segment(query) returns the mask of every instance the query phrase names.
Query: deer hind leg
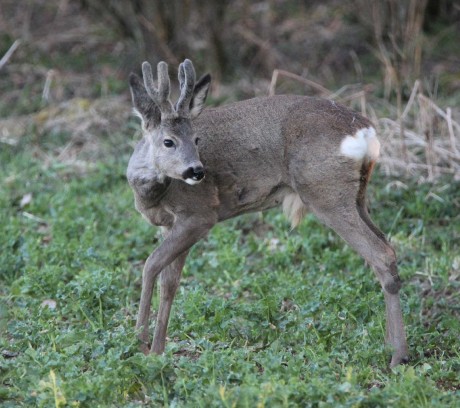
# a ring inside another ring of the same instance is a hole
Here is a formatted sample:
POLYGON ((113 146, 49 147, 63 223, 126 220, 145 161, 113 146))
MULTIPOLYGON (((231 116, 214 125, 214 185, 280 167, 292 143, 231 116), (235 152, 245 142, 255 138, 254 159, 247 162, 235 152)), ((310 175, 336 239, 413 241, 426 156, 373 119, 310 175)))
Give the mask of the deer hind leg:
POLYGON ((383 267, 375 263, 374 265, 368 261, 372 265, 383 288, 386 308, 386 341, 393 347, 394 351, 391 363, 391 367, 408 361, 408 350, 400 302, 399 291, 401 287, 401 282, 398 274, 396 256, 394 250, 387 241, 384 235, 373 223, 370 218, 366 208, 363 206, 358 206, 358 211, 361 218, 369 227, 379 239, 384 247, 388 258, 383 267))
POLYGON ((397 270, 395 252, 386 240, 384 234, 371 222, 364 204, 351 199, 349 204, 345 203, 343 196, 337 196, 337 200, 333 199, 334 192, 324 200, 317 200, 313 203, 311 197, 304 199, 311 210, 321 221, 334 230, 371 265, 383 289, 386 308, 386 325, 387 329, 386 340, 393 348, 393 354, 390 366, 395 366, 408 360, 408 351, 400 303, 399 294, 401 283, 397 270))
POLYGON ((167 330, 172 304, 180 281, 182 270, 184 266, 188 251, 178 256, 178 258, 162 271, 160 275, 160 303, 155 327, 154 338, 151 349, 151 352, 158 354, 163 353, 165 348, 167 330))

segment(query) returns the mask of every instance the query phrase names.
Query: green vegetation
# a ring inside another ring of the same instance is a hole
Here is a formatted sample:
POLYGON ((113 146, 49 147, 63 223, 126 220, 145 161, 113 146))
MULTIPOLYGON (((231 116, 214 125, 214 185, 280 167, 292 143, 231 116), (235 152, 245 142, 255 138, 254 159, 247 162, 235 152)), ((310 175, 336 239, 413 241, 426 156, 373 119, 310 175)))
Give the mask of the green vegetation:
POLYGON ((0 66, 0 391, 0 407, 306 407, 460 407, 460 205, 458 9, 451 0, 421 2, 367 1, 283 2, 148 0, 54 2, 2 0, 0 59, 18 39, 21 46, 0 66), (401 294, 411 356, 409 365, 388 369, 391 352, 384 345, 384 296, 372 272, 344 242, 309 215, 294 232, 280 211, 248 215, 216 226, 190 253, 173 309, 166 352, 161 356, 139 354, 135 328, 143 262, 160 240, 159 231, 148 225, 134 209, 133 198, 125 178, 131 137, 140 124, 128 120, 130 105, 126 76, 144 61, 168 60, 172 79, 179 60, 192 58, 199 74, 209 70, 213 76, 212 104, 266 94, 275 68, 301 77, 279 75, 272 91, 331 97, 365 113, 378 125, 383 156, 369 188, 371 216, 391 238, 397 252, 404 285, 401 294))
MULTIPOLYGON (((0 248, 0 352, 0 399, 2 407, 30 406, 131 407, 137 406, 270 407, 276 406, 457 407, 460 400, 459 296, 460 282, 458 183, 445 178, 434 185, 396 185, 376 172, 370 190, 372 216, 391 237, 399 255, 401 274, 405 282, 402 297, 412 359, 409 365, 388 369, 390 353, 383 346, 384 328, 383 297, 377 281, 358 256, 333 233, 308 216, 297 230, 290 232, 288 223, 279 211, 245 216, 216 226, 207 239, 196 246, 189 257, 174 307, 165 356, 139 354, 134 326, 142 263, 159 239, 158 231, 151 227, 133 209, 132 196, 124 176, 130 147, 121 141, 131 130, 123 129, 88 168, 76 170, 53 159, 45 160, 33 154, 34 140, 23 139, 16 147, 3 144, 0 153, 0 248)), ((42 138, 41 153, 50 152, 65 141, 65 135, 42 138)))

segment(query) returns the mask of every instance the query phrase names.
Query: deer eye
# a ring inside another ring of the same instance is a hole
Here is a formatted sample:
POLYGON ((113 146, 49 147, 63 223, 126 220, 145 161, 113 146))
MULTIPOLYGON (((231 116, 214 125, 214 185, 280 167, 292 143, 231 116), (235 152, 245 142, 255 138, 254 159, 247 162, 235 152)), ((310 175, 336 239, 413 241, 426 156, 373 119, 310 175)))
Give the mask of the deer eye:
POLYGON ((195 143, 197 146, 200 140, 200 138, 196 138, 195 141, 195 143))
POLYGON ((173 141, 169 139, 165 139, 164 142, 163 141, 165 147, 170 148, 175 146, 173 145, 175 145, 173 141))

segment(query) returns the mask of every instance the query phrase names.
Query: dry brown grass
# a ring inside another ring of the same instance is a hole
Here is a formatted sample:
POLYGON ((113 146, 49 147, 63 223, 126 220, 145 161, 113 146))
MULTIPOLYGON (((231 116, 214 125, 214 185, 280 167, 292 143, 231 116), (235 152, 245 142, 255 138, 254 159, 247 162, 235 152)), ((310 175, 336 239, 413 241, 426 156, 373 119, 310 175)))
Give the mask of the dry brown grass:
MULTIPOLYGON (((65 165, 79 173, 84 173, 94 165, 96 159, 107 156, 107 144, 112 144, 121 138, 120 133, 123 129, 127 129, 127 124, 131 111, 128 96, 113 96, 96 99, 74 98, 55 104, 47 106, 36 113, 0 119, 0 143, 15 146, 23 143, 23 139, 27 137, 27 148, 31 154, 43 160, 45 166, 57 162, 65 165), (45 141, 55 134, 61 142, 50 145, 45 141)), ((126 145, 132 139, 132 135, 126 135, 126 140, 120 142, 126 145)))
POLYGON ((427 181, 433 181, 443 175, 449 174, 453 176, 455 180, 460 181, 460 152, 458 148, 460 144, 460 123, 453 118, 452 108, 440 108, 436 102, 428 97, 419 89, 416 82, 411 98, 400 117, 388 117, 382 118, 378 121, 384 141, 381 163, 381 167, 386 174, 401 174, 416 175, 427 181))

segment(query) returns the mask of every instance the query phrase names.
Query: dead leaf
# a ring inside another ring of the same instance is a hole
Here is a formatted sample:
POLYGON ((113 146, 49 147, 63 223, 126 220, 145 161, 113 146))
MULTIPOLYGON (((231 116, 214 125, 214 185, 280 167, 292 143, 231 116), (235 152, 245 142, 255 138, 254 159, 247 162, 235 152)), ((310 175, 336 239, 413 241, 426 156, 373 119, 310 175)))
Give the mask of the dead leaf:
POLYGON ((20 207, 23 208, 29 204, 31 203, 32 199, 32 193, 26 193, 22 198, 20 202, 20 207))
POLYGON ((56 309, 57 303, 55 300, 50 299, 46 299, 41 303, 41 307, 47 307, 52 310, 56 309))

